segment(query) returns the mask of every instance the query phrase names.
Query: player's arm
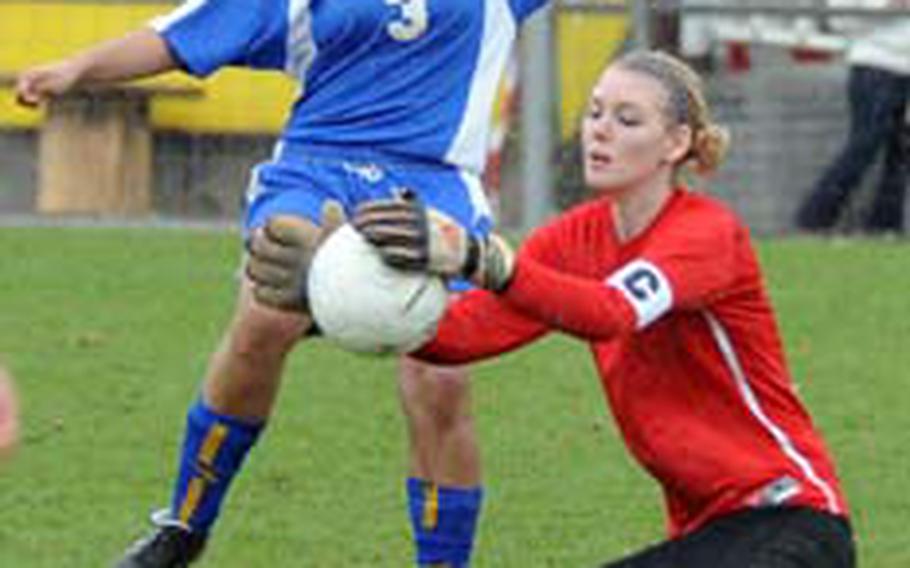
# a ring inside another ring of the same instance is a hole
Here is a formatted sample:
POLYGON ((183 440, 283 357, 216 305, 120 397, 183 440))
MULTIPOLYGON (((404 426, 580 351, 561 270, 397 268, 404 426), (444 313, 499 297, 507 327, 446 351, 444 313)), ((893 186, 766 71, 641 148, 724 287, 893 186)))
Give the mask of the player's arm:
POLYGON ((496 235, 471 236, 453 220, 440 212, 426 208, 420 202, 398 199, 370 201, 359 208, 353 220, 354 224, 377 249, 388 264, 404 270, 424 270, 448 277, 467 278, 479 287, 493 292, 514 311, 546 327, 562 331, 587 340, 601 340, 634 328, 635 318, 632 308, 627 305, 621 293, 599 281, 568 274, 541 261, 545 250, 562 245, 551 241, 559 232, 550 226, 545 234, 537 231, 522 250, 517 260, 508 244, 496 235))
POLYGON ((662 225, 637 257, 618 267, 603 279, 583 278, 553 268, 526 255, 520 255, 509 283, 500 296, 521 312, 574 335, 591 340, 603 340, 644 329, 672 310, 700 310, 736 290, 741 267, 740 254, 747 249, 747 237, 732 216, 712 210, 690 213, 662 225))
POLYGON ((36 106, 77 86, 136 79, 178 69, 199 77, 207 76, 222 67, 230 65, 244 65, 262 68, 281 69, 285 63, 287 31, 286 0, 210 0, 205 2, 189 2, 162 16, 152 20, 148 26, 116 39, 108 41, 59 62, 25 71, 19 78, 16 91, 18 101, 27 106, 36 106))
POLYGON ((463 364, 493 357, 519 348, 539 338, 551 330, 545 325, 517 311, 497 296, 485 290, 473 290, 464 294, 448 308, 433 339, 411 355, 423 360, 439 364, 463 364))
POLYGON ((104 42, 61 61, 28 69, 17 78, 16 97, 20 104, 32 107, 45 103, 49 99, 63 94, 77 87, 146 77, 175 69, 177 65, 162 37, 151 28, 143 28, 116 39, 104 42))
POLYGON ((471 236, 455 222, 440 212, 427 209, 417 202, 398 199, 373 201, 360 207, 353 222, 390 265, 407 270, 425 270, 449 277, 468 278, 480 287, 493 292, 512 311, 545 327, 559 330, 587 340, 601 340, 634 328, 635 315, 621 293, 599 281, 568 274, 541 261, 544 250, 551 248, 553 238, 558 232, 551 226, 546 234, 537 232, 523 248, 517 260, 506 242, 495 235, 471 236))
MULTIPOLYGON (((511 306, 525 315, 569 334, 588 341, 604 341, 635 330, 640 320, 635 307, 621 288, 622 279, 612 277, 604 281, 581 277, 555 270, 522 254, 518 259, 509 285, 501 293, 501 297, 511 306)), ((664 296, 661 303, 655 303, 653 309, 661 313, 669 308, 669 296, 664 296)), ((659 299, 649 287, 652 301, 659 299)), ((669 295, 669 288, 661 288, 662 293, 669 295)))
MULTIPOLYGON (((450 219, 417 203, 399 200, 382 200, 360 207, 354 223, 379 250, 386 262, 403 269, 424 270, 444 275, 470 278, 478 286, 495 292, 515 310, 545 325, 590 341, 602 341, 646 327, 674 307, 693 307, 709 300, 729 287, 733 274, 733 240, 723 224, 716 230, 711 230, 711 219, 700 219, 667 230, 653 250, 619 268, 603 280, 578 276, 550 266, 523 250, 517 261, 506 243, 500 239, 471 236, 450 219), (709 230, 698 230, 706 225, 709 230)), ((577 244, 565 243, 570 250, 577 244)))

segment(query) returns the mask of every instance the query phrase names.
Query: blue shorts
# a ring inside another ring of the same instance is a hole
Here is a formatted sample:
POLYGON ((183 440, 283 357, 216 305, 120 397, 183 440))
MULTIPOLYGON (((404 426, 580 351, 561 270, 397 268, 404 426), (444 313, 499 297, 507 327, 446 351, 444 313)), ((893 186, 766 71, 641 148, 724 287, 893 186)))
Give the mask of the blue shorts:
POLYGON ((428 206, 443 212, 453 218, 473 234, 486 234, 491 230, 493 223, 491 211, 478 177, 451 167, 420 164, 334 160, 319 157, 271 162, 259 166, 255 169, 247 195, 243 226, 245 239, 250 231, 265 224, 274 215, 285 214, 300 216, 319 224, 323 203, 331 198, 341 203, 348 217, 352 215, 358 205, 367 200, 397 196, 410 189, 428 206))
POLYGON ((266 223, 268 219, 277 214, 289 214, 308 218, 319 225, 323 202, 331 198, 340 202, 349 217, 360 203, 368 200, 395 196, 406 190, 413 190, 425 204, 449 215, 474 234, 485 234, 492 228, 492 215, 479 178, 454 168, 437 166, 360 162, 315 158, 298 160, 293 163, 269 163, 256 168, 247 196, 244 224, 245 233, 266 223))

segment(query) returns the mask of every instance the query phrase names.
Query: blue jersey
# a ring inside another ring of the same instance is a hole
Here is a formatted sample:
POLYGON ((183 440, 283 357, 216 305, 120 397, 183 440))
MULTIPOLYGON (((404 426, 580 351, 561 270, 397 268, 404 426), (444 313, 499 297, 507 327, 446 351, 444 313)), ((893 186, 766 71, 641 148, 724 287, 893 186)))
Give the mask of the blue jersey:
POLYGON ((283 133, 274 165, 300 157, 326 157, 426 163, 452 166, 478 175, 483 169, 491 110, 498 83, 522 20, 548 0, 191 0, 152 25, 164 37, 177 61, 190 73, 203 77, 223 66, 232 65, 284 71, 300 83, 300 92, 283 133))

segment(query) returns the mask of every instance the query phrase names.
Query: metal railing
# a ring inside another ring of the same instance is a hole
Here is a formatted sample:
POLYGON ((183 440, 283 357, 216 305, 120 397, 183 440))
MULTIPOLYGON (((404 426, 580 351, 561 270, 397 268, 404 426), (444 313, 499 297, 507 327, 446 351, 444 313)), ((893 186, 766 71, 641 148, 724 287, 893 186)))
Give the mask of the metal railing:
POLYGON ((883 7, 879 8, 863 7, 832 6, 825 2, 814 1, 810 3, 800 4, 792 2, 740 2, 720 4, 716 3, 690 2, 678 0, 663 0, 637 1, 632 3, 608 2, 599 2, 595 0, 559 0, 558 5, 559 10, 576 12, 621 13, 642 8, 647 11, 668 12, 677 12, 694 15, 743 16, 761 15, 768 16, 797 16, 864 17, 884 19, 910 15, 910 8, 883 7))

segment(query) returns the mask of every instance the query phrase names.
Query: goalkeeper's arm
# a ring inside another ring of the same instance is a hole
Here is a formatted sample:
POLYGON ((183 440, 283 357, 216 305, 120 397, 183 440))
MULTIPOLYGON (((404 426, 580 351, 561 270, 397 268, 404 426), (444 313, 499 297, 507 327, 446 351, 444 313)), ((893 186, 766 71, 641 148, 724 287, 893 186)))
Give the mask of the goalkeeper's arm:
POLYGON ((393 266, 408 270, 424 270, 445 276, 469 278, 478 286, 494 292, 513 309, 547 327, 559 330, 589 341, 605 340, 635 330, 636 314, 621 292, 601 281, 564 273, 540 262, 524 249, 517 261, 509 245, 497 235, 473 236, 444 213, 428 209, 415 200, 390 199, 371 202, 360 207, 354 219, 354 224, 379 251, 386 262, 393 266))
POLYGON ((463 294, 449 306, 433 339, 411 355, 419 359, 439 364, 464 364, 493 357, 517 349, 534 341, 550 331, 548 326, 514 309, 496 295, 484 290, 473 290, 463 294))
POLYGON ((636 313, 619 289, 605 285, 603 281, 567 274, 549 267, 525 254, 520 254, 507 287, 500 293, 500 297, 512 307, 528 317, 543 322, 556 329, 588 341, 602 341, 633 332, 636 328, 636 313))

